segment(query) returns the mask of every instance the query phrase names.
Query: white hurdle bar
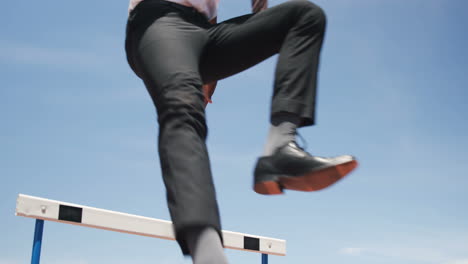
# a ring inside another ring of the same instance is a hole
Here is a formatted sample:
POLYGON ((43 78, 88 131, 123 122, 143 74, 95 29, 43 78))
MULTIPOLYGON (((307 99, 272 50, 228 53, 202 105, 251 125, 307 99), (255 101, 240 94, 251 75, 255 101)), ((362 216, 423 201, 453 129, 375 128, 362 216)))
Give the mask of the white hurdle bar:
MULTIPOLYGON (((157 238, 169 240, 175 240, 175 236, 172 222, 163 220, 96 208, 74 204, 21 194, 19 194, 17 200, 16 211, 16 215, 36 219, 36 225, 33 244, 32 264, 39 264, 40 258, 44 220, 95 228, 137 235, 157 238)), ((254 252, 262 254, 262 264, 268 264, 268 255, 286 256, 286 241, 284 240, 241 233, 223 230, 222 233, 225 247, 230 249, 254 252)))

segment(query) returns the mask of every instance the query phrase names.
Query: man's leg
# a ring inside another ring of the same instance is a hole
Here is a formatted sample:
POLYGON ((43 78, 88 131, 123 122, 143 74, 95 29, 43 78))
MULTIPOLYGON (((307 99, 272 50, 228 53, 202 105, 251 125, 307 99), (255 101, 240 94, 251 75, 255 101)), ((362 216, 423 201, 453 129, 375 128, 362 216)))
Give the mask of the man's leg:
POLYGON ((259 159, 255 172, 254 191, 264 194, 279 194, 285 188, 303 191, 312 191, 325 188, 342 178, 357 165, 353 157, 347 155, 328 159, 311 156, 298 146, 294 139, 297 127, 313 125, 315 121, 316 86, 320 52, 324 36, 326 21, 324 13, 321 8, 306 0, 293 0, 255 14, 235 18, 224 22, 210 29, 210 41, 203 56, 200 70, 204 81, 208 82, 224 78, 244 70, 277 53, 279 57, 275 75, 274 89, 271 108, 271 119, 272 125, 265 152, 266 156, 259 159))
POLYGON ((292 0, 252 15, 247 15, 231 19, 221 23, 209 30, 210 38, 208 45, 202 58, 200 70, 205 82, 222 79, 242 71, 274 55, 279 53, 278 63, 276 68, 272 107, 272 116, 281 112, 288 112, 298 115, 301 120, 301 125, 310 125, 314 123, 315 98, 318 66, 321 46, 323 41, 325 25, 325 15, 321 8, 306 0, 292 0))
MULTIPOLYGON (((170 13, 154 22, 145 32, 134 50, 134 60, 158 111, 159 133, 159 152, 164 181, 166 186, 168 206, 175 227, 176 237, 184 253, 194 255, 200 251, 204 252, 207 245, 212 252, 218 252, 217 256, 210 259, 216 263, 226 263, 221 242, 221 226, 205 140, 207 135, 201 77, 198 72, 199 58, 207 39, 206 30, 185 21, 175 13, 170 13), (195 248, 200 238, 204 242, 202 246, 195 248)), ((194 262, 202 264, 212 263, 201 257, 199 262, 194 256, 194 262)))

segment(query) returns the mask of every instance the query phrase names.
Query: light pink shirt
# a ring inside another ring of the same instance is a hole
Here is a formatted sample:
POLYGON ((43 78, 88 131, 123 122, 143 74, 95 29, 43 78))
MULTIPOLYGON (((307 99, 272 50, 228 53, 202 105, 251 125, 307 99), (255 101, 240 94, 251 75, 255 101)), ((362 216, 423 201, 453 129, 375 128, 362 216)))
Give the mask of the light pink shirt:
MULTIPOLYGON (((166 0, 176 3, 187 6, 192 7, 196 9, 201 13, 205 14, 209 19, 216 17, 217 13, 217 9, 219 2, 219 0, 166 0)), ((130 0, 129 8, 129 12, 134 9, 136 5, 145 0, 130 0)))

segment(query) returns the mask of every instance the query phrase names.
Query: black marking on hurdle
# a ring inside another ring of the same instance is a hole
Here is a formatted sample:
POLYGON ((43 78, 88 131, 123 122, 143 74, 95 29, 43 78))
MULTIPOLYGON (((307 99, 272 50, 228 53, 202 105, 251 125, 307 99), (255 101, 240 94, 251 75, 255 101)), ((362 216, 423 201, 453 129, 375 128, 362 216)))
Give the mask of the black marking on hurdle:
POLYGON ((244 236, 244 249, 258 251, 260 250, 260 239, 258 238, 256 238, 244 236))
POLYGON ((81 223, 82 221, 82 213, 83 209, 78 207, 74 207, 65 205, 60 205, 59 208, 59 215, 58 220, 68 221, 72 222, 81 223))

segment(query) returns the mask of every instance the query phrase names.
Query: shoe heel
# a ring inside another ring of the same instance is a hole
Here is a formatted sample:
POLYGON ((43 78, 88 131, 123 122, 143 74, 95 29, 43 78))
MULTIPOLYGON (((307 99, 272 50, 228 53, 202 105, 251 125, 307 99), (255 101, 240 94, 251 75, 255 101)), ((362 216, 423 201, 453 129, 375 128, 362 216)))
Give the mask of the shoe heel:
POLYGON ((265 195, 274 195, 283 194, 282 188, 281 187, 277 182, 273 181, 262 181, 264 182, 259 182, 254 185, 254 191, 257 193, 265 195))

